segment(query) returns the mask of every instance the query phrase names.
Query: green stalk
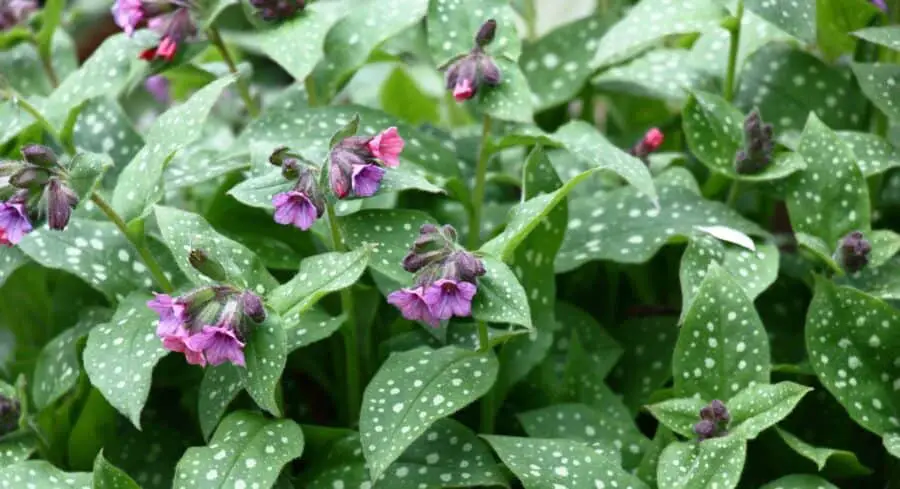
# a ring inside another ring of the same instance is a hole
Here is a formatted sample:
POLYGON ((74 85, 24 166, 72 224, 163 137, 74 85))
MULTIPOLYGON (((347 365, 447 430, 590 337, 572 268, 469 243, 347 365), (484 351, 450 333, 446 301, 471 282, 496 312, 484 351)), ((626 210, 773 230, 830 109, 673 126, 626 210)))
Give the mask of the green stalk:
MULTIPOLYGON (((353 294, 349 287, 340 292, 342 310, 347 316, 347 321, 342 329, 344 341, 347 390, 347 404, 348 420, 351 426, 358 422, 362 391, 360 377, 360 349, 358 329, 356 318, 353 294)), ((346 251, 336 219, 336 215, 332 204, 327 203, 326 210, 334 251, 346 251)))
POLYGON ((237 82, 238 90, 251 117, 256 118, 259 114, 259 109, 252 97, 247 83, 240 76, 236 65, 224 41, 218 31, 215 27, 210 27, 207 32, 208 38, 216 47, 228 67, 230 72, 237 76, 237 82))
POLYGON ((3 94, 4 98, 13 102, 13 104, 19 106, 33 117, 36 121, 59 145, 68 154, 73 155, 77 152, 72 141, 64 141, 53 125, 40 113, 40 111, 24 98, 19 97, 12 93, 4 92, 3 94))
POLYGON ((492 120, 489 115, 485 114, 483 120, 482 137, 476 169, 476 178, 474 187, 468 238, 468 248, 473 251, 480 245, 480 234, 483 211, 483 204, 485 191, 487 167, 489 162, 492 150, 491 146, 490 135, 492 120))
POLYGON ((133 245, 156 283, 166 294, 174 292, 174 287, 165 275, 161 267, 145 244, 132 236, 128 231, 127 225, 114 209, 98 193, 94 192, 91 195, 92 202, 99 207, 102 212, 107 216, 133 245))
MULTIPOLYGON (((725 82, 723 89, 723 95, 726 100, 731 102, 734 97, 735 82, 737 66, 737 58, 739 50, 744 8, 744 4, 743 0, 738 0, 736 13, 734 19, 736 22, 729 28, 730 36, 730 41, 728 65, 725 82)), ((732 208, 738 197, 738 181, 731 181, 731 185, 727 199, 727 205, 732 208)))

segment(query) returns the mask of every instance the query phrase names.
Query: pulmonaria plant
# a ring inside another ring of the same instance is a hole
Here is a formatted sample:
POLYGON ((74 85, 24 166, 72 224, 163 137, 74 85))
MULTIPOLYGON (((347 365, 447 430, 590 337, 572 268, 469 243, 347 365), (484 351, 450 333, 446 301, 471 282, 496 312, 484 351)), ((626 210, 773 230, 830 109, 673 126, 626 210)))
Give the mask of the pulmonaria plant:
POLYGON ((862 232, 858 231, 853 231, 842 238, 838 244, 837 249, 832 258, 843 268, 846 273, 851 274, 858 272, 864 268, 869 262, 869 256, 872 250, 872 245, 864 236, 862 232))
POLYGON ((629 154, 638 158, 647 163, 647 159, 650 154, 658 150, 664 141, 664 135, 660 129, 654 127, 648 130, 642 138, 629 150, 629 154))
POLYGON ((399 157, 405 144, 396 127, 391 127, 372 137, 351 136, 343 139, 332 149, 329 158, 328 173, 331 191, 339 200, 351 197, 370 197, 377 193, 385 173, 384 167, 394 168, 400 165, 399 157))
POLYGON ((404 318, 414 321, 421 321, 433 327, 439 327, 441 322, 456 317, 471 317, 472 301, 477 292, 478 278, 486 273, 482 261, 469 252, 459 247, 456 242, 457 234, 454 228, 448 225, 439 228, 430 224, 425 224, 420 229, 419 236, 414 242, 409 252, 403 260, 403 266, 406 271, 415 274, 414 285, 391 293, 388 297, 388 302, 400 310, 404 318))
POLYGON ((156 59, 173 60, 180 45, 197 35, 197 27, 191 10, 192 5, 189 0, 116 0, 111 10, 115 21, 130 37, 138 27, 145 24, 160 37, 157 45, 147 49, 140 53, 140 59, 151 61, 156 59))
POLYGON ((499 85, 502 81, 502 74, 491 56, 487 54, 483 49, 493 41, 496 32, 497 24, 494 19, 490 19, 482 25, 475 37, 475 44, 471 51, 452 62, 446 70, 445 81, 447 89, 451 90, 455 100, 461 102, 473 98, 479 91, 481 87, 486 85, 490 87, 499 85))
POLYGON ((285 225, 292 225, 302 230, 307 230, 325 213, 325 202, 323 193, 319 187, 317 176, 318 170, 313 167, 301 157, 290 153, 287 148, 279 148, 270 156, 269 161, 274 165, 281 167, 284 178, 296 182, 291 190, 277 194, 271 199, 275 209, 274 219, 277 223, 285 225))
POLYGON ((693 428, 699 442, 712 438, 722 437, 728 434, 727 429, 732 417, 725 406, 720 400, 712 400, 710 404, 701 409, 699 415, 701 419, 693 428))

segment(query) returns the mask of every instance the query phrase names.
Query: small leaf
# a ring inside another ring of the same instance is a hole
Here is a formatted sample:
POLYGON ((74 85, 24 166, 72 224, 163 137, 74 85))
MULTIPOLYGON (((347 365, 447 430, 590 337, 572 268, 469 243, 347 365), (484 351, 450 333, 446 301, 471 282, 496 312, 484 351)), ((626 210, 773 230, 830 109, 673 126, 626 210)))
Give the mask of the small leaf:
POLYGON ((276 416, 281 416, 281 411, 276 398, 276 394, 287 359, 285 331, 280 316, 269 312, 265 321, 254 327, 244 349, 246 368, 238 368, 244 387, 259 406, 276 416))
POLYGON ((79 153, 72 160, 68 168, 68 181, 71 188, 82 202, 90 199, 90 194, 94 191, 103 175, 107 169, 111 168, 114 164, 111 158, 107 154, 87 153, 79 153))
POLYGON ((822 471, 831 460, 833 464, 852 469, 854 474, 863 475, 871 473, 872 471, 860 463, 855 454, 849 451, 837 449, 818 447, 808 444, 794 435, 782 429, 776 427, 775 430, 788 446, 799 454, 815 463, 819 471, 822 471))
POLYGON ((709 90, 713 88, 712 77, 692 60, 690 50, 661 48, 649 52, 635 59, 627 64, 613 67, 603 72, 592 80, 593 85, 601 90, 624 93, 681 103, 689 97, 690 91, 700 89, 709 90))
POLYGON ((234 76, 228 76, 211 83, 200 90, 184 103, 169 110, 159 117, 147 133, 145 146, 121 172, 112 200, 113 206, 126 222, 145 217, 150 212, 152 207, 162 196, 161 187, 164 168, 175 152, 184 148, 202 134, 202 128, 209 113, 225 88, 235 81, 234 76))
POLYGON ((190 447, 178 463, 172 489, 182 489, 202 487, 212 489, 229 489, 256 484, 263 489, 272 487, 283 466, 301 455, 304 447, 303 432, 293 420, 268 420, 258 414, 239 410, 225 418, 207 447, 190 447))
POLYGON ((39 441, 33 434, 21 432, 14 432, 0 438, 0 484, 2 484, 3 478, 3 470, 5 467, 20 463, 27 459, 38 449, 39 441))
POLYGON ((155 332, 158 315, 145 305, 150 295, 136 293, 128 296, 121 303, 109 323, 98 325, 90 332, 83 355, 84 366, 92 385, 100 391, 108 402, 140 429, 140 416, 151 387, 153 370, 159 360, 168 354, 155 332))
POLYGON ((649 412, 666 427, 683 436, 689 438, 696 438, 696 434, 693 429, 693 426, 700 421, 700 410, 707 406, 709 401, 695 397, 672 399, 648 406, 647 407, 649 412))
POLYGON ((754 12, 761 17, 788 33, 810 44, 814 43, 816 39, 816 2, 790 2, 777 4, 763 0, 747 0, 745 8, 754 12))
POLYGON ((723 399, 729 398, 748 386, 760 383, 767 384, 769 380, 770 354, 767 335, 752 302, 732 277, 717 264, 712 264, 697 293, 696 297, 685 316, 673 357, 674 384, 676 395, 683 397, 698 395, 704 400, 723 399))
POLYGON ((499 120, 528 123, 533 122, 532 94, 526 78, 517 64, 505 58, 497 58, 493 60, 497 65, 502 75, 501 83, 494 87, 483 86, 479 91, 476 99, 479 106, 484 112, 499 120))
POLYGON ((900 27, 896 26, 886 26, 884 27, 872 27, 859 30, 853 33, 853 35, 870 42, 875 43, 895 50, 900 50, 900 27))
POLYGON ((358 212, 340 219, 339 222, 345 243, 349 248, 360 249, 365 246, 372 246, 368 266, 386 276, 398 284, 405 285, 411 283, 413 276, 402 268, 402 260, 418 234, 420 226, 426 223, 437 224, 435 220, 421 211, 403 209, 393 210, 376 210, 372 209, 358 212))
POLYGON ((302 261, 298 273, 287 283, 279 286, 271 292, 267 299, 270 305, 282 315, 299 315, 305 312, 323 297, 329 293, 338 291, 352 286, 364 272, 368 262, 368 249, 363 247, 347 253, 332 252, 308 257, 302 261))
POLYGON ((504 57, 516 62, 521 52, 521 40, 516 28, 516 16, 506 0, 441 0, 430 2, 426 20, 428 32, 428 46, 437 65, 442 66, 455 57, 470 52, 475 45, 475 37, 483 23, 490 19, 495 19, 497 23, 495 38, 485 49, 488 53, 498 58, 504 57))
POLYGON ((482 435, 494 449, 504 463, 522 483, 524 489, 557 489, 565 487, 616 487, 638 489, 648 489, 644 483, 618 466, 615 461, 596 449, 579 441, 552 439, 525 438, 491 435, 482 435))
POLYGON ((93 469, 93 489, 141 489, 139 485, 126 473, 113 465, 103 457, 102 451, 96 457, 93 469))
POLYGON ((851 66, 863 92, 875 105, 891 119, 900 121, 900 106, 896 102, 900 95, 900 87, 897 86, 900 79, 900 66, 893 64, 871 63, 855 63, 851 66))
POLYGON ((858 165, 862 171, 863 175, 867 177, 883 173, 895 167, 900 166, 900 152, 888 142, 877 135, 869 133, 848 131, 840 131, 836 133, 852 152, 858 165))
POLYGON ((754 439, 759 433, 783 419, 792 411, 803 397, 813 389, 790 382, 782 382, 772 385, 753 385, 745 389, 726 402, 732 418, 729 430, 729 436, 735 436, 747 440, 754 439))
POLYGON ((331 336, 347 320, 344 314, 337 316, 332 316, 318 307, 313 307, 298 315, 289 315, 285 317, 286 348, 289 353, 331 336))
POLYGON ((511 269, 501 261, 489 255, 481 256, 487 274, 478 279, 478 287, 476 295, 472 303, 472 317, 481 321, 500 323, 510 323, 523 326, 529 329, 533 328, 527 294, 511 269))
POLYGON ((490 353, 480 353, 449 346, 436 350, 423 348, 391 355, 381 367, 365 390, 360 425, 362 447, 373 479, 377 479, 405 450, 437 420, 454 413, 485 394, 495 381, 498 367, 496 358, 490 353))
POLYGON ((872 248, 867 266, 871 268, 876 268, 881 266, 895 256, 900 249, 900 235, 890 230, 875 230, 866 234, 866 239, 868 239, 872 248))
POLYGON ((92 474, 80 472, 64 472, 44 460, 33 460, 17 463, 0 469, 0 487, 15 489, 23 487, 21 482, 25 481, 36 489, 86 489, 92 487, 92 474))
POLYGON ((732 489, 737 486, 746 459, 746 444, 743 440, 731 437, 710 439, 699 443, 691 441, 673 443, 666 447, 660 457, 657 476, 660 489, 684 489, 714 487, 721 489, 732 489))
POLYGON ((827 480, 815 475, 801 474, 795 474, 782 477, 774 481, 767 483, 759 489, 837 489, 839 488, 827 480))

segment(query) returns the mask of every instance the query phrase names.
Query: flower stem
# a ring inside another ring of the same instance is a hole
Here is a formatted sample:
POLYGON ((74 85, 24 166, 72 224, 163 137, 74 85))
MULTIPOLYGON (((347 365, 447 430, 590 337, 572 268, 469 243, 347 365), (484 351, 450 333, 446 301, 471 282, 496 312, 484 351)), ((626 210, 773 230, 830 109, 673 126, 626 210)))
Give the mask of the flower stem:
POLYGON ((731 184, 727 197, 726 201, 726 205, 731 208, 734 208, 738 198, 740 194, 740 183, 738 180, 734 180, 731 184))
POLYGON ((735 80, 737 67, 737 58, 739 49, 743 14, 744 10, 744 4, 743 0, 738 0, 735 17, 736 23, 729 29, 730 33, 730 43, 728 64, 725 82, 723 90, 724 98, 729 101, 733 100, 735 80))
MULTIPOLYGON (((346 408, 348 415, 348 421, 351 426, 358 422, 361 399, 360 360, 360 349, 358 329, 355 312, 354 300, 351 288, 346 288, 340 291, 342 310, 347 317, 347 321, 342 330, 344 341, 347 390, 346 408)), ((346 251, 336 219, 336 214, 332 203, 327 203, 326 208, 327 218, 331 234, 333 249, 337 251, 346 251)))
POLYGON ((252 97, 247 83, 241 78, 236 65, 224 41, 218 31, 215 27, 210 27, 207 32, 210 41, 215 45, 229 69, 229 71, 237 76, 237 84, 240 95, 243 100, 249 114, 254 118, 259 115, 259 109, 252 97))
POLYGON ((483 212, 483 203, 485 191, 486 177, 488 163, 492 152, 490 136, 492 121, 489 115, 485 114, 483 120, 482 137, 476 169, 476 178, 472 198, 472 202, 471 215, 468 238, 468 248, 472 250, 476 249, 480 243, 480 235, 483 212))
POLYGON ((145 244, 136 239, 128 232, 127 225, 114 209, 97 193, 94 191, 91 195, 92 202, 99 207, 104 214, 108 217, 133 245, 152 276, 159 287, 166 293, 170 293, 174 292, 174 288, 169 280, 165 275, 160 265, 153 256, 145 244))

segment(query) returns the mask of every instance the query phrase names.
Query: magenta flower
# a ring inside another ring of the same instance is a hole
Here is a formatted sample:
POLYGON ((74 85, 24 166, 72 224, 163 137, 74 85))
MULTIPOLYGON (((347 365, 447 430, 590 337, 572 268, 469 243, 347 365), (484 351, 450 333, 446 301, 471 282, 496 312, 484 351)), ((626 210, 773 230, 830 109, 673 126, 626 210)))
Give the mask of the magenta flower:
POLYGON ((364 165, 354 165, 352 172, 352 188, 355 194, 360 197, 368 197, 373 195, 378 191, 380 184, 385 172, 383 168, 373 164, 366 164, 364 165))
POLYGON ((399 134, 396 127, 391 127, 375 136, 365 144, 374 157, 382 161, 385 166, 393 168, 399 166, 399 155, 403 150, 405 142, 399 134))
POLYGON ((461 78, 456 81, 456 83, 453 89, 453 97, 457 102, 461 102, 470 99, 474 96, 475 90, 471 79, 465 78, 461 78))
POLYGON ((147 306, 159 315, 156 334, 162 338, 168 335, 175 335, 180 331, 179 328, 184 329, 184 325, 188 320, 187 308, 185 303, 178 298, 174 298, 166 294, 160 294, 154 293, 155 298, 147 302, 147 306))
POLYGON ((428 306, 432 315, 442 320, 448 319, 455 315, 459 317, 467 317, 471 315, 471 302, 477 290, 476 286, 472 283, 447 279, 441 279, 434 282, 424 293, 424 301, 428 306))
POLYGON ((157 102, 163 105, 168 105, 171 100, 169 79, 162 75, 153 75, 144 80, 144 87, 153 97, 157 102))
POLYGON ((219 365, 228 361, 237 366, 245 366, 245 359, 243 349, 245 345, 236 335, 232 328, 225 326, 204 326, 202 332, 190 336, 186 341, 187 345, 194 351, 202 350, 207 361, 212 365, 219 365))
POLYGON ((173 60, 180 43, 196 34, 197 28, 187 8, 182 7, 170 13, 151 18, 147 25, 161 36, 159 44, 144 51, 138 56, 142 59, 150 61, 160 58, 169 61, 173 60))
POLYGON ((295 190, 290 191, 277 194, 273 197, 272 202, 276 209, 274 219, 277 223, 286 225, 290 224, 303 230, 308 230, 316 220, 318 216, 318 211, 312 200, 303 192, 295 190))
MULTIPOLYGON (((183 353, 187 362, 192 365, 206 366, 207 362, 202 350, 192 345, 191 339, 197 336, 196 334, 192 336, 188 330, 182 325, 178 325, 171 333, 167 333, 160 336, 163 341, 163 345, 166 349, 174 352, 183 353)), ((157 331, 159 334, 159 327, 157 331)))
POLYGON ((32 231, 33 227, 27 215, 24 201, 15 201, 11 200, 6 202, 0 202, 0 244, 11 246, 17 244, 22 238, 26 234, 32 231))
POLYGON ((146 18, 146 13, 142 0, 116 0, 111 10, 115 23, 130 37, 136 28, 146 18))
POLYGON ((432 314, 430 309, 425 301, 423 294, 423 287, 418 287, 414 288, 406 288, 390 293, 387 299, 387 302, 397 307, 400 311, 403 317, 412 321, 421 321, 433 327, 439 327, 439 320, 432 314))

